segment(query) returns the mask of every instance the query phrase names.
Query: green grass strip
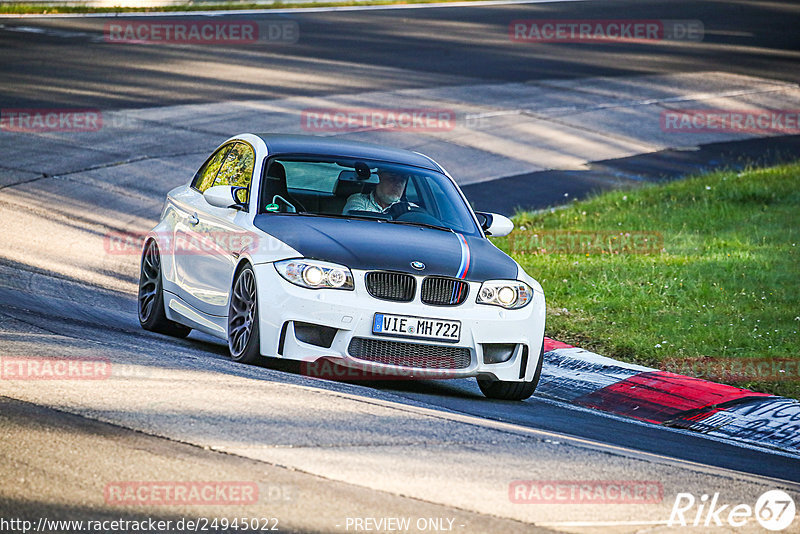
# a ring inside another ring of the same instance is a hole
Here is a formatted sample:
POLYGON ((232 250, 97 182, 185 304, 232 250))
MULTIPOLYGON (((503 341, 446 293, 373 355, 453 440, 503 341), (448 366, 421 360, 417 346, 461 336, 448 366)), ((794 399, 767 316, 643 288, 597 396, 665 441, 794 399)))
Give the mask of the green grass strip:
MULTIPOLYGON (((300 8, 376 5, 426 4, 435 3, 447 3, 453 0, 384 0, 346 1, 316 2, 291 2, 277 1, 270 4, 232 2, 219 4, 181 4, 164 6, 142 7, 97 7, 68 5, 56 6, 44 4, 12 3, 0 4, 0 14, 72 14, 95 13, 172 12, 239 10, 300 8)), ((457 0, 461 1, 480 1, 478 0, 457 0)))
POLYGON ((662 184, 606 193, 587 200, 574 202, 564 208, 536 213, 519 213, 515 218, 516 229, 511 237, 494 240, 500 247, 508 251, 543 285, 548 304, 547 335, 614 358, 796 398, 800 397, 800 214, 800 162, 793 164, 741 172, 720 172, 662 184), (643 246, 644 234, 657 237, 643 246), (659 250, 648 250, 657 241, 659 250), (767 370, 763 361, 774 365, 767 370))

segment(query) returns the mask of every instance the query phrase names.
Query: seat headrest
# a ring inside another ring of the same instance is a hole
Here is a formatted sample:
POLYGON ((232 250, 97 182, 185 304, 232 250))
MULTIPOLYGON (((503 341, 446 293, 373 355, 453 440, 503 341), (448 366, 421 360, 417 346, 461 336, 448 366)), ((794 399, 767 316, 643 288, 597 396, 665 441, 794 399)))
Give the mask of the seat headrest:
POLYGON ((286 180, 286 174, 285 167, 281 163, 277 162, 272 162, 268 169, 267 177, 276 179, 284 181, 286 180))

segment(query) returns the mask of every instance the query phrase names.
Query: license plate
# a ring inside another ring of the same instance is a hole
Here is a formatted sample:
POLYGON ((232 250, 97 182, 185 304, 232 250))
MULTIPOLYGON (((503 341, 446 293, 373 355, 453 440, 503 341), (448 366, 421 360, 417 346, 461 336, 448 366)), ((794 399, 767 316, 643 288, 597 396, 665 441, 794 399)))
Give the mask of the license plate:
POLYGON ((460 338, 460 322, 447 320, 411 316, 375 313, 373 323, 373 334, 420 339, 426 339, 450 342, 458 342, 460 338))

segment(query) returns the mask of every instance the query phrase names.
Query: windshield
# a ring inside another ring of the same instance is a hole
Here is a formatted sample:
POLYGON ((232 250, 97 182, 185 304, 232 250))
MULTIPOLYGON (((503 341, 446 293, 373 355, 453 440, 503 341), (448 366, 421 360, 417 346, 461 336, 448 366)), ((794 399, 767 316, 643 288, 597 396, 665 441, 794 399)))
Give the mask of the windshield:
POLYGON ((259 213, 294 213, 299 215, 353 218, 440 228, 470 235, 480 235, 469 208, 450 180, 438 172, 411 166, 361 159, 304 156, 300 157, 274 157, 269 159, 262 181, 259 209, 259 213))

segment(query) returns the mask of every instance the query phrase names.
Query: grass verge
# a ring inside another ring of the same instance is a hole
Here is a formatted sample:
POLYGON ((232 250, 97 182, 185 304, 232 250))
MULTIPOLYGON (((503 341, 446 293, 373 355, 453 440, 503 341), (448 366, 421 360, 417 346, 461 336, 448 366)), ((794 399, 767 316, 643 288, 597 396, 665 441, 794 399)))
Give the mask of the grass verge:
MULTIPOLYGON (((70 14, 93 13, 172 12, 209 11, 234 10, 270 9, 329 7, 368 5, 426 4, 433 3, 446 3, 454 0, 373 0, 355 1, 351 0, 335 1, 296 2, 280 0, 267 4, 248 2, 231 2, 216 4, 179 4, 163 6, 141 7, 107 7, 62 5, 16 3, 12 2, 0 4, 0 14, 70 14)), ((479 1, 477 0, 457 0, 461 1, 479 1)))
POLYGON ((618 359, 800 399, 800 297, 800 162, 788 165, 737 172, 720 172, 663 184, 607 193, 554 210, 516 215, 513 235, 495 240, 496 244, 513 255, 543 286, 548 302, 547 335, 618 359), (616 240, 638 232, 657 232, 663 240, 658 251, 643 252, 624 248, 616 240), (602 251, 563 239, 564 230, 585 238, 594 235, 602 251), (546 253, 536 246, 544 244, 551 247, 546 253), (551 238, 562 234, 561 242, 551 238))

